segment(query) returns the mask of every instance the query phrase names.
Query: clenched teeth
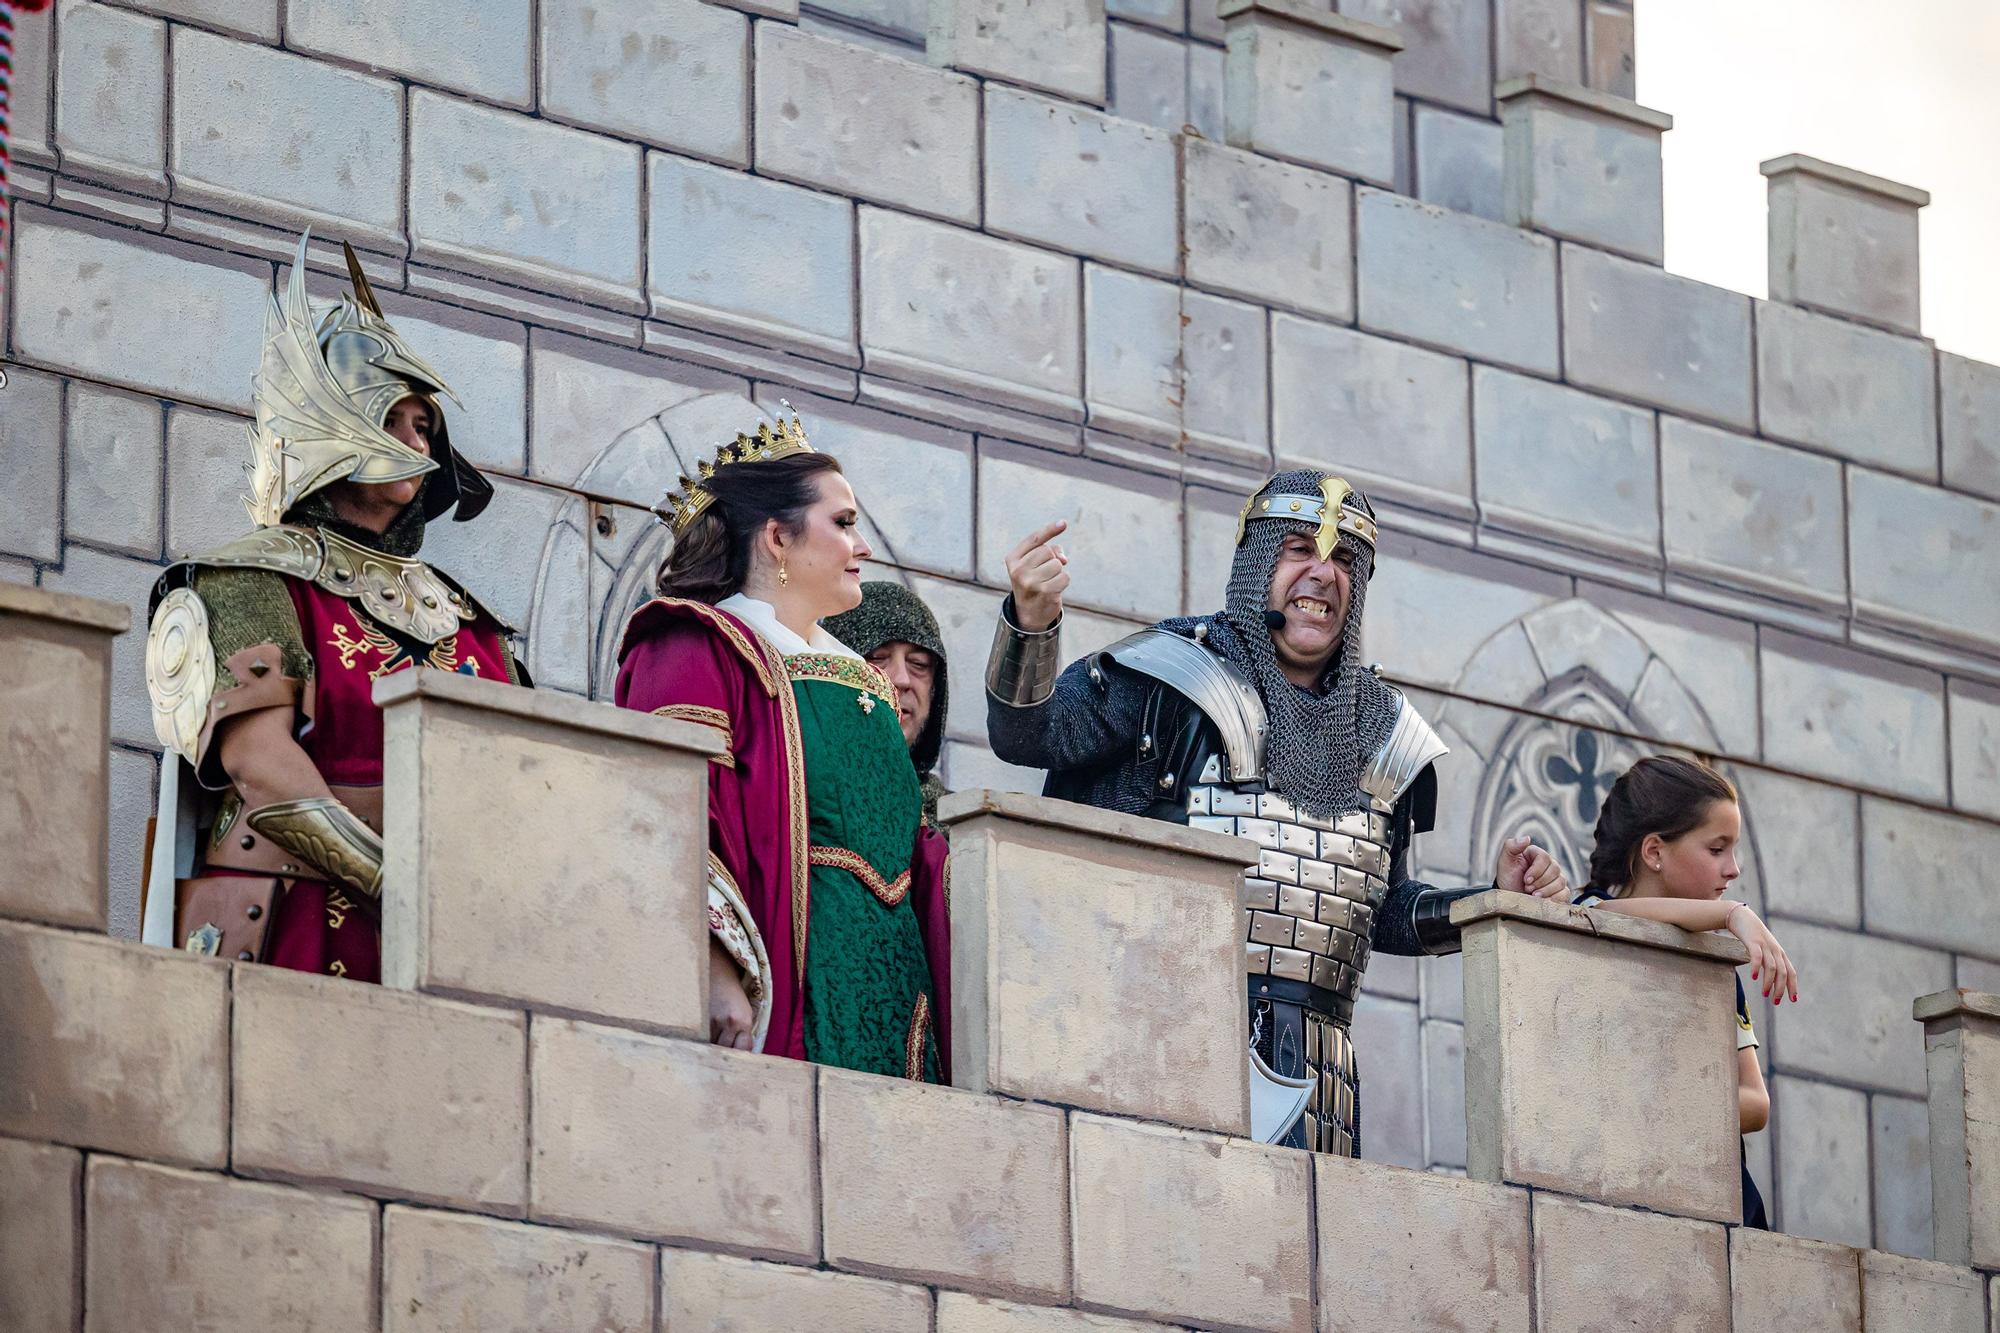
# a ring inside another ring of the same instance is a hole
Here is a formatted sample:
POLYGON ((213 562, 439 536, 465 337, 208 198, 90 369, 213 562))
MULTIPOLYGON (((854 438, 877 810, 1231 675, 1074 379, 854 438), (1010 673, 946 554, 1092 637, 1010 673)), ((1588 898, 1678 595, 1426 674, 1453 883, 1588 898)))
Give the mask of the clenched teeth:
POLYGON ((1307 614, 1324 616, 1330 613, 1331 608, 1329 603, 1321 600, 1304 597, 1296 597, 1290 603, 1291 607, 1307 614))

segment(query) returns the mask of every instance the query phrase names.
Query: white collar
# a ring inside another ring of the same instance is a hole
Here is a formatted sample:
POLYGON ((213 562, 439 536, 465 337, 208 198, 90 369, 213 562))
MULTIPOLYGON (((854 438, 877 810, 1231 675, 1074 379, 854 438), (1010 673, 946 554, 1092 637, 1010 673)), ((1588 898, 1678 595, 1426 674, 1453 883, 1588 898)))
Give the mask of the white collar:
POLYGON ((811 640, 804 639, 780 622, 772 604, 739 592, 715 604, 717 608, 732 613, 747 623, 785 656, 813 652, 861 660, 860 656, 817 624, 813 627, 811 640))

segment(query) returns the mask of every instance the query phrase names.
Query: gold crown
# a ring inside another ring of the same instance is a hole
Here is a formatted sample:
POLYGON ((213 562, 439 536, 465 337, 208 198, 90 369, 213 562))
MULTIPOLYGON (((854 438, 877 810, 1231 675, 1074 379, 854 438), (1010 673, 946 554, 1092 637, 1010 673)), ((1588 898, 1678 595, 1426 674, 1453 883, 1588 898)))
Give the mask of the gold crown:
MULTIPOLYGON (((796 454, 814 452, 794 411, 789 422, 780 419, 775 428, 769 423, 760 423, 754 436, 738 432, 734 441, 719 447, 713 460, 699 463, 696 478, 680 475, 675 489, 668 492, 654 512, 677 537, 714 502, 715 496, 704 484, 722 470, 735 464, 773 461, 796 454)), ((782 404, 790 412, 790 404, 782 404)))

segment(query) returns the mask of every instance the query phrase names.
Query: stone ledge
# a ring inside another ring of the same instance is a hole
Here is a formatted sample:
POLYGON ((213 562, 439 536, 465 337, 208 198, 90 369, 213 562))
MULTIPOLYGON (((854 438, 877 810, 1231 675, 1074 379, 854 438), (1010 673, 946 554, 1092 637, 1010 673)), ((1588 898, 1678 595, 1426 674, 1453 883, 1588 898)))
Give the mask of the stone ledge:
POLYGON ((0 1136, 67 1145, 179 1165, 220 1168, 229 1161, 230 997, 227 965, 183 952, 19 922, 0 921, 0 1107, 0 1136))
POLYGON ((1749 962, 1746 948, 1732 937, 1715 932, 1689 932, 1681 928, 1620 913, 1553 903, 1524 894, 1489 890, 1453 904, 1451 922, 1462 928, 1477 922, 1500 918, 1737 965, 1749 962))
POLYGON ((1248 1073, 1243 1044, 1248 1016, 1238 878, 1257 853, 1248 841, 1033 796, 971 790, 944 799, 953 846, 952 1021, 953 1080, 959 1088, 1164 1122, 1240 1137, 1249 1129, 1248 1073), (1119 923, 1115 948, 1102 937, 1106 921, 1119 923))
POLYGON ((1729 1241, 1732 1287, 1732 1317, 1735 1328, 1788 1327, 1819 1330, 1825 1333, 1861 1333, 1860 1253, 1847 1246, 1747 1228, 1731 1228, 1729 1241))
POLYGON ((11 583, 0 583, 0 616, 10 615, 64 623, 85 629, 121 634, 130 629, 131 613, 129 607, 92 598, 11 583))
POLYGON ((1239 868, 1256 860, 1255 843, 1229 835, 1031 795, 988 789, 974 789, 950 793, 939 802, 939 824, 950 827, 983 815, 996 814, 1021 822, 1153 849, 1222 861, 1239 868))
POLYGON ((268 966, 233 963, 229 1060, 230 1166, 239 1175, 518 1218, 524 1215, 528 1199, 527 1014, 268 966))
POLYGON ((1963 987, 1933 993, 1917 998, 1913 1003, 1913 1019, 1926 1022, 1958 1016, 1990 1020, 2000 1020, 2000 994, 1975 991, 1963 987))
POLYGON ((524 689, 508 684, 440 671, 403 671, 376 681, 373 700, 382 709, 421 698, 617 738, 693 751, 711 759, 724 753, 724 747, 709 728, 549 691, 524 689))
POLYGON ((1602 115, 1661 132, 1670 130, 1674 123, 1671 115, 1616 96, 1577 84, 1537 74, 1530 74, 1502 81, 1493 89, 1496 102, 1504 103, 1518 97, 1539 95, 1602 115))
POLYGON ((1772 178, 1794 172, 1815 177, 1834 184, 1919 208, 1927 206, 1932 198, 1928 191, 1849 168, 1807 155, 1794 153, 1767 160, 1760 164, 1761 175, 1772 178))
POLYGON ((1378 47, 1392 52, 1404 50, 1405 41, 1396 30, 1382 25, 1341 15, 1300 0, 1222 0, 1216 13, 1224 21, 1241 16, 1266 16, 1336 38, 1378 47))
POLYGON ((813 1066, 818 1078, 819 1172, 823 1250, 828 1266, 857 1274, 1028 1300, 1066 1302, 1071 1294, 1068 1115, 1058 1107, 826 1066, 813 1066))
POLYGON ((707 1035, 708 946, 703 899, 707 773, 723 745, 716 729, 550 693, 433 671, 436 681, 383 682, 384 780, 389 793, 382 907, 382 978, 387 985, 678 1035, 707 1035), (529 801, 496 824, 480 779, 497 768, 521 790, 563 792, 561 801, 529 801))

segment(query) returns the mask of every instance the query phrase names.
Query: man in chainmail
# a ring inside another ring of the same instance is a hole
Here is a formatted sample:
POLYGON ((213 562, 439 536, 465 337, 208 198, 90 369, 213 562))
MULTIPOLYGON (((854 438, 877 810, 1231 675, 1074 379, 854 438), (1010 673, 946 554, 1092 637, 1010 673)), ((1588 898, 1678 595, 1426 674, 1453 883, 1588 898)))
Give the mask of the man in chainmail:
POLYGON ((1566 899, 1568 887, 1555 860, 1524 837, 1509 839, 1498 851, 1494 885, 1440 890, 1407 873, 1412 838, 1434 825, 1437 781, 1433 763, 1446 752, 1412 704, 1360 663, 1365 595, 1377 552, 1373 507, 1339 477, 1313 470, 1285 471, 1267 481, 1247 500, 1240 521, 1224 609, 1213 615, 1168 619, 1058 671, 1062 596, 1070 581, 1067 557, 1055 542, 1064 524, 1031 533, 1007 558, 1012 593, 1004 603, 988 670, 989 735, 996 757, 1049 771, 1045 794, 1067 800, 1233 833, 1260 845, 1257 865, 1246 868, 1242 885, 1250 992, 1254 1131, 1264 1140, 1359 1156, 1359 1086, 1348 1029, 1366 962, 1375 948, 1404 956, 1457 951, 1449 904, 1486 886, 1566 899))

